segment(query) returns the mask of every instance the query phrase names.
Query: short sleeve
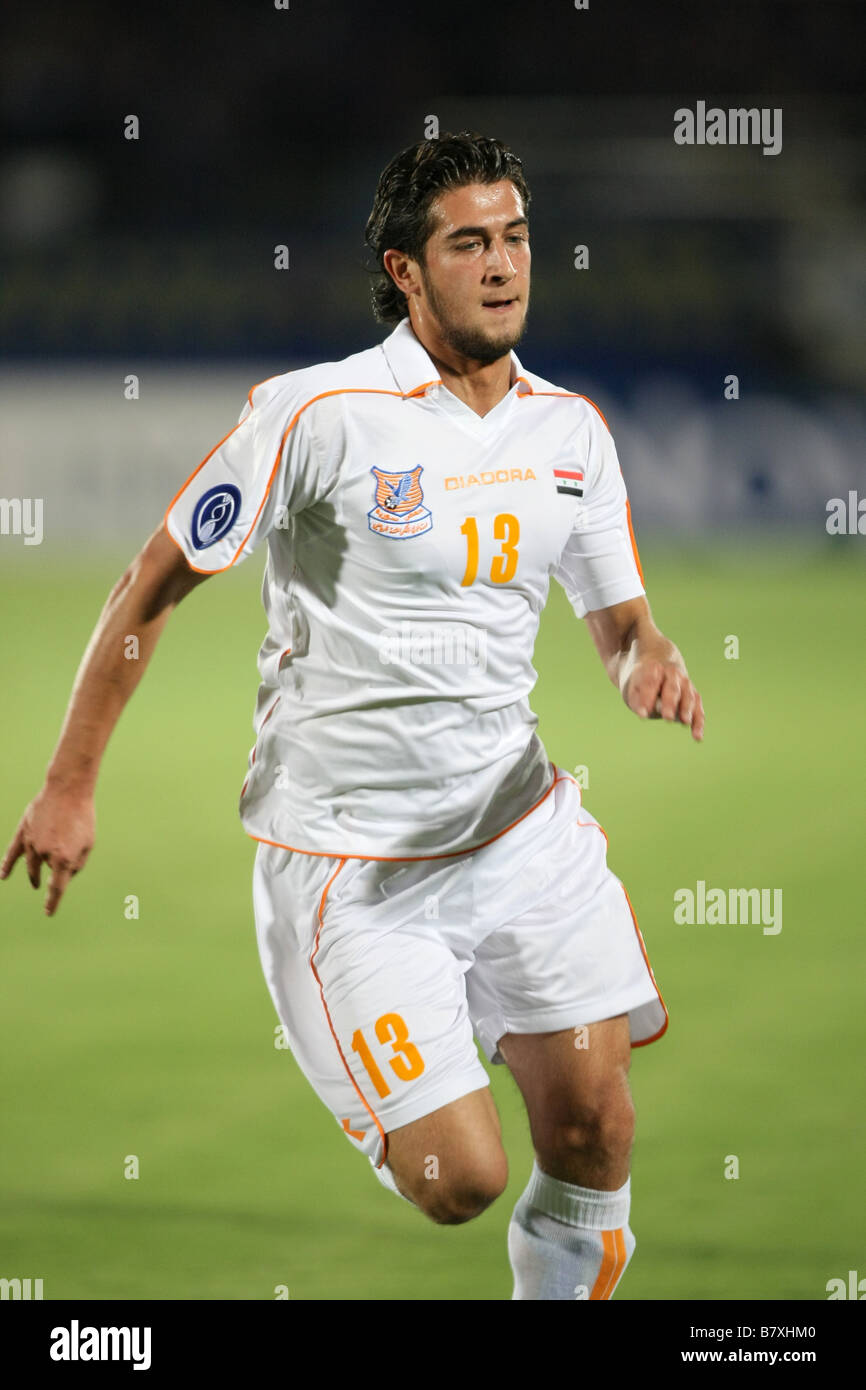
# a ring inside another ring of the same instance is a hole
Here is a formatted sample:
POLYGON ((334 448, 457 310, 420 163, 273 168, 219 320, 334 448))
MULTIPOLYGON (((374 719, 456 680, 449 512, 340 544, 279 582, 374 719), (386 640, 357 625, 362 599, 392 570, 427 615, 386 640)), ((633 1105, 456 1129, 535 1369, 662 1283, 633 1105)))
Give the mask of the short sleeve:
POLYGON ((236 426, 210 452, 173 499, 165 514, 165 527, 184 553, 191 566, 199 572, 214 573, 244 560, 276 527, 287 525, 287 518, 314 502, 323 485, 318 458, 304 415, 305 400, 290 387, 288 375, 262 382, 251 390, 236 426))
POLYGON ((588 442, 584 464, 585 486, 583 499, 577 506, 574 525, 553 575, 562 586, 578 617, 583 618, 589 612, 605 608, 644 594, 643 576, 633 532, 627 494, 612 436, 598 412, 590 404, 588 442))

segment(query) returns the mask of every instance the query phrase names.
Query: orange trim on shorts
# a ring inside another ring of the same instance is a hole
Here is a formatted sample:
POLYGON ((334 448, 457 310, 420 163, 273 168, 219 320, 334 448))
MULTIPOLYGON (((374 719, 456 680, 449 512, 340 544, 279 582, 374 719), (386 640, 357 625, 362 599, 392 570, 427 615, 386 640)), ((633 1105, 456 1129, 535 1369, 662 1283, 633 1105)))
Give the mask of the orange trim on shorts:
POLYGON ((615 1230, 603 1230, 601 1234, 604 1253, 600 1270, 590 1295, 590 1301, 609 1300, 627 1264, 623 1227, 615 1230))
POLYGON ((293 852, 316 857, 351 859, 378 862, 423 862, 454 857, 475 852, 494 842, 514 828, 543 803, 559 783, 564 780, 575 781, 567 775, 556 776, 551 785, 538 801, 512 823, 486 841, 466 848, 434 855, 412 856, 377 856, 345 853, 341 851, 308 851, 269 840, 246 832, 254 841, 293 852))
MULTIPOLYGON (((167 508, 163 521, 164 529, 186 559, 187 563, 194 572, 208 575, 223 572, 236 562, 255 527, 266 501, 279 466, 286 439, 303 412, 310 406, 318 401, 335 395, 359 393, 366 394, 384 394, 404 399, 423 394, 427 387, 439 383, 432 381, 415 388, 412 392, 405 393, 384 388, 337 388, 317 394, 304 403, 296 412, 283 433, 261 502, 249 530, 230 561, 216 570, 205 570, 191 564, 182 546, 174 539, 168 526, 168 516, 172 509, 195 477, 213 455, 226 441, 250 416, 245 415, 207 455, 184 483, 167 508)), ((252 396, 254 391, 265 382, 261 382, 250 389, 248 400, 253 410, 252 396)))
POLYGON ((347 1062, 335 1030, 325 998, 322 982, 315 966, 315 958, 319 945, 320 935, 323 923, 323 913, 328 892, 333 881, 345 865, 347 859, 343 856, 327 882, 321 897, 318 912, 318 926, 313 951, 310 958, 310 965, 318 986, 329 1027, 343 1065, 358 1096, 377 1128, 383 1145, 383 1156, 379 1168, 383 1166, 387 1157, 388 1147, 387 1136, 380 1121, 366 1100, 347 1062))
MULTIPOLYGON (((667 1029, 669 1022, 669 1015, 664 1001, 657 984, 648 956, 643 938, 627 891, 620 880, 620 885, 623 889, 638 939, 643 958, 665 1016, 663 1025, 655 1034, 640 1041, 631 1043, 631 1047, 638 1047, 646 1045, 660 1038, 667 1029)), ((609 839, 602 826, 596 822, 581 822, 577 820, 576 825, 580 828, 594 828, 599 830, 605 838, 606 844, 609 848, 609 839)))
POLYGON ((653 1042, 663 1035, 669 1025, 669 1015, 664 1001, 657 984, 647 953, 644 941, 628 893, 623 884, 621 884, 626 898, 645 963, 665 1016, 661 1028, 653 1035, 638 1042, 632 1043, 632 1047, 640 1047, 653 1042))

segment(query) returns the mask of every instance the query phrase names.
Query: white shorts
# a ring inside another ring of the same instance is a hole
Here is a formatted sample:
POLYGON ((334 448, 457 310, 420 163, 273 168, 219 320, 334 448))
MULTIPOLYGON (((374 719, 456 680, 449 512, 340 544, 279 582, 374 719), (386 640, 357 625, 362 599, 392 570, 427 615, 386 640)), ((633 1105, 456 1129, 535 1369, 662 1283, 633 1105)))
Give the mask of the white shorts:
POLYGON ((557 769, 554 787, 534 810, 484 848, 441 859, 388 861, 311 855, 259 843, 255 862, 253 891, 258 943, 265 977, 291 1050, 303 1073, 354 1145, 381 1168, 387 1156, 387 1134, 489 1083, 472 1038, 474 1033, 489 1062, 502 1063, 497 1044, 506 1033, 549 1033, 628 1013, 632 1046, 652 1042, 666 1030, 668 1020, 626 892, 606 863, 606 835, 583 807, 577 782, 557 769))

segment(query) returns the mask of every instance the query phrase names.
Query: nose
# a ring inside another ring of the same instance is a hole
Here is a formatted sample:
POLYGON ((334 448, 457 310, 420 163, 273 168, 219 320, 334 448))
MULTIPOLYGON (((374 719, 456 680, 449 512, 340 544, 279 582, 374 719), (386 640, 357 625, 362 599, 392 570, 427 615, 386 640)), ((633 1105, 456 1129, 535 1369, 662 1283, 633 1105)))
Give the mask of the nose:
POLYGON ((488 254, 487 269, 488 274, 498 279, 509 280, 515 276, 516 271, 504 241, 493 240, 490 244, 490 249, 488 254))

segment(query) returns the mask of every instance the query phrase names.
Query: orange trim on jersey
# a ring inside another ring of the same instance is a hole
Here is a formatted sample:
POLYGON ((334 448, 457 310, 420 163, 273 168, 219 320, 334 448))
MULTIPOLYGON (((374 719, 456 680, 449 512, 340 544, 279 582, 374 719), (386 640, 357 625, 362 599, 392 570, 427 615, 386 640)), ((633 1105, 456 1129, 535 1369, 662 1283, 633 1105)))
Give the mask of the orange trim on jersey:
MULTIPOLYGON (((190 475, 178 491, 166 509, 163 520, 164 529, 176 546, 185 554, 182 548, 172 535, 168 525, 168 516, 172 509, 193 480, 213 455, 249 417, 245 415, 210 451, 190 475)), ((252 398, 254 392, 261 385, 275 378, 267 378, 253 386, 248 393, 247 400, 250 406, 250 413, 254 408, 252 398)), ((199 573, 212 573, 212 571, 195 570, 199 573)))
POLYGON ((610 433, 610 428, 606 419, 606 418, 596 403, 586 396, 581 396, 581 398, 587 401, 595 410, 610 433))
POLYGON ((331 1033, 343 1065, 358 1096, 377 1128, 383 1145, 383 1157, 377 1167, 382 1168, 387 1157, 388 1145, 387 1136, 381 1123, 364 1096, 347 1062, 336 1033, 326 1001, 321 980, 315 966, 315 957, 318 950, 320 935, 323 923, 323 913, 329 889, 334 880, 345 865, 347 859, 343 856, 327 882, 321 896, 318 912, 318 926, 313 951, 310 958, 310 966, 319 988, 322 1003, 331 1033))
MULTIPOLYGON (((645 581, 635 536, 629 499, 626 497, 626 507, 628 530, 635 564, 642 586, 646 587, 645 581)), ((532 394, 542 396, 550 396, 567 395, 585 400, 597 413, 610 433, 610 428, 606 419, 599 407, 589 397, 572 393, 550 392, 532 392, 532 394)))
MULTIPOLYGON (((262 499, 249 530, 231 560, 225 565, 213 570, 204 570, 191 564, 185 554, 184 550, 171 534, 168 524, 169 513, 198 473, 213 455, 226 441, 250 416, 245 416, 207 455, 189 477, 175 496, 166 511, 163 521, 164 529, 184 555, 192 571, 209 575, 223 572, 235 563, 254 530, 269 493, 278 469, 287 437, 304 411, 318 401, 332 396, 344 394, 384 394, 402 399, 408 399, 423 393, 429 385, 441 384, 438 380, 425 383, 408 393, 382 388, 337 388, 317 394, 299 408, 283 433, 262 499)), ((252 394, 262 382, 251 388, 248 398, 252 410, 252 394)))
POLYGON ((632 1043, 633 1047, 643 1046, 653 1042, 663 1035, 669 1025, 669 1015, 664 1001, 659 990, 647 953, 644 941, 628 893, 623 884, 621 884, 626 898, 643 957, 658 998, 664 1013, 664 1021, 660 1029, 653 1035, 638 1042, 632 1043))
MULTIPOLYGON (((183 484, 170 503, 166 510, 166 516, 194 478, 214 454, 246 420, 250 416, 244 415, 210 451, 183 484)), ((250 390, 247 397, 247 401, 250 406, 250 411, 254 409, 252 399, 254 391, 267 380, 273 379, 269 378, 254 385, 250 390)))
MULTIPOLYGON (((562 391, 535 391, 530 386, 530 393, 535 397, 549 397, 572 398, 585 400, 595 410, 602 420, 609 433, 610 428, 606 419, 599 407, 587 396, 577 393, 562 391)), ((523 378, 518 378, 518 380, 523 380, 523 378)))
POLYGON ((412 856, 379 856, 343 853, 342 851, 308 851, 266 839, 246 832, 254 841, 293 852, 316 857, 355 859, 377 862, 423 862, 453 857, 476 852, 497 840, 516 826, 542 804, 561 781, 573 779, 565 775, 556 777, 550 787, 537 802, 513 822, 486 841, 462 849, 434 855, 412 856))
POLYGON ((633 527, 630 503, 626 498, 626 509, 629 534, 634 558, 636 566, 642 585, 646 587, 633 527))
POLYGON ((609 848, 609 838, 601 825, 596 822, 580 822, 579 820, 575 822, 578 828, 591 828, 599 830, 605 839, 607 847, 609 848))
MULTIPOLYGON (((441 379, 434 379, 424 383, 406 393, 388 393, 391 394, 402 394, 404 399, 408 399, 425 393, 429 386, 436 385, 443 385, 441 379)), ((361 388, 352 388, 355 389, 363 389, 361 388)))

